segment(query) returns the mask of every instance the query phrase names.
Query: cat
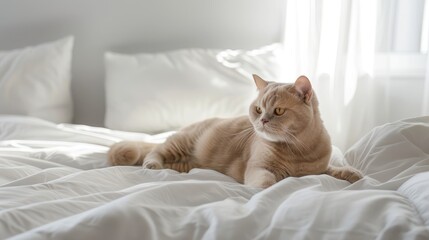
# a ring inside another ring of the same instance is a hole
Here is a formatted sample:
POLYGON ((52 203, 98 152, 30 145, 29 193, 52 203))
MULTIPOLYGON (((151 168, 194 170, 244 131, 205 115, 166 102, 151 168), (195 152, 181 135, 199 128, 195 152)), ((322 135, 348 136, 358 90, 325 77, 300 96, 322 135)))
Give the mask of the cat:
POLYGON ((258 91, 258 96, 251 104, 249 108, 249 116, 242 116, 228 119, 214 118, 196 123, 182 129, 168 138, 163 144, 157 144, 134 141, 125 141, 114 144, 109 151, 109 161, 111 165, 141 165, 148 169, 157 169, 168 168, 187 173, 191 168, 202 168, 215 170, 233 178, 238 182, 255 187, 266 188, 287 177, 297 177, 318 174, 327 174, 339 179, 346 180, 352 183, 362 178, 361 172, 349 166, 337 167, 329 165, 332 148, 330 138, 321 118, 318 107, 318 101, 308 78, 304 76, 298 77, 294 84, 279 83, 267 81, 256 75, 252 75, 258 91))

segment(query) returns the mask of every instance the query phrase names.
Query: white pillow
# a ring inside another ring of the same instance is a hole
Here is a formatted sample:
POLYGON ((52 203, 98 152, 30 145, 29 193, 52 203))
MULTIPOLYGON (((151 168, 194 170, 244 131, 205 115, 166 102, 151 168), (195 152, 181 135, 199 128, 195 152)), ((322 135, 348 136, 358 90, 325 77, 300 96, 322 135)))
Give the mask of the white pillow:
POLYGON ((187 49, 155 54, 147 54, 129 55, 110 53, 105 53, 106 75, 106 112, 105 125, 109 128, 128 131, 137 131, 151 133, 174 130, 204 119, 212 117, 230 117, 247 114, 249 105, 256 95, 256 89, 251 74, 256 73, 267 79, 276 79, 280 76, 281 61, 284 56, 281 45, 274 44, 253 51, 231 50, 193 49, 187 49))
POLYGON ((73 48, 73 37, 68 37, 57 41, 36 46, 28 47, 21 49, 0 52, 0 114, 4 114, 25 115, 37 117, 54 122, 70 122, 72 119, 72 102, 70 89, 72 46, 73 48))

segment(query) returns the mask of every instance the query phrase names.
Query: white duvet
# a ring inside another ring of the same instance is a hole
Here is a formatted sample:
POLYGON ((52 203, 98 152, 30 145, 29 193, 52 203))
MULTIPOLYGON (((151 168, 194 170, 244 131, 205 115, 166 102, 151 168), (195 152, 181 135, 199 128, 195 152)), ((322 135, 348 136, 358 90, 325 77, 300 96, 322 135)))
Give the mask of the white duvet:
POLYGON ((364 173, 365 178, 353 184, 324 175, 288 178, 265 190, 245 186, 224 175, 210 170, 194 169, 188 175, 170 170, 146 170, 139 167, 109 167, 106 163, 106 153, 110 144, 123 139, 161 141, 171 133, 156 136, 121 132, 79 125, 57 125, 38 119, 3 115, 0 119, 0 239, 188 239, 429 239, 429 116, 396 122, 376 128, 345 153, 345 159, 337 149, 333 157, 336 161, 355 166, 364 173))

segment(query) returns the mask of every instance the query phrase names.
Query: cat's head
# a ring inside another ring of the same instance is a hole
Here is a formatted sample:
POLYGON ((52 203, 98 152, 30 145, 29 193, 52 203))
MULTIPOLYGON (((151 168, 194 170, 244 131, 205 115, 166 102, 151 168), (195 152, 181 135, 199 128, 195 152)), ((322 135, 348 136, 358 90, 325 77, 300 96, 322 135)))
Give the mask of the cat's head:
POLYGON ((294 84, 279 83, 267 81, 254 74, 253 77, 259 92, 258 96, 249 107, 249 116, 257 135, 271 142, 287 142, 294 141, 297 135, 307 128, 310 123, 315 120, 318 114, 318 103, 310 82, 308 78, 304 76, 298 77, 294 84))

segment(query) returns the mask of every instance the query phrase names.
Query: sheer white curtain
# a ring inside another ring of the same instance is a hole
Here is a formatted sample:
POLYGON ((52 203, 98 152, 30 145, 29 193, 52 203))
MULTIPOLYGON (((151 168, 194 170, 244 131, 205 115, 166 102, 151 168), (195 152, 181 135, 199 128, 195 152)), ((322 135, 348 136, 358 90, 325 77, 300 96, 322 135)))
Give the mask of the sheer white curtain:
MULTIPOLYGON (((392 62, 398 65, 392 45, 396 43, 393 38, 399 34, 395 25, 400 17, 397 10, 399 0, 388 1, 383 0, 288 0, 286 6, 284 44, 287 59, 285 73, 285 79, 293 79, 302 74, 309 76, 319 100, 322 117, 335 145, 345 150, 363 135, 375 126, 393 120, 391 115, 400 116, 392 113, 394 107, 391 103, 396 101, 391 84, 393 77, 391 72, 395 72, 392 62)), ((425 108, 423 98, 429 99, 429 84, 426 84, 427 91, 410 83, 411 91, 419 91, 419 112, 413 115, 420 115, 424 113, 420 110, 425 108)), ((399 61, 406 58, 400 54, 399 61)), ((394 89, 400 86, 397 82, 394 89)), ((397 96, 402 97, 401 93, 397 96)))
POLYGON ((423 98, 422 114, 427 115, 429 115, 429 0, 425 0, 424 10, 422 28, 422 38, 421 47, 422 53, 426 53, 426 61, 425 82, 423 98))

